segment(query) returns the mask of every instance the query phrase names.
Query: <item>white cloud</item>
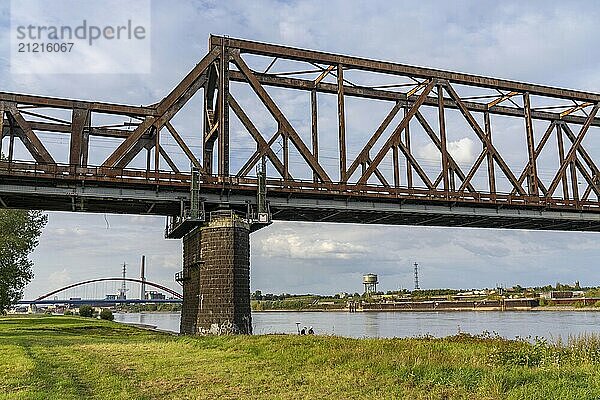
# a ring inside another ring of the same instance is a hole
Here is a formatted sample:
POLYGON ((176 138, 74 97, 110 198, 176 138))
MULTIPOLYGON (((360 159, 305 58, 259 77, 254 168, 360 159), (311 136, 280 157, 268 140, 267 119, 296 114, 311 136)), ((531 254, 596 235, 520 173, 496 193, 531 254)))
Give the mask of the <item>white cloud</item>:
POLYGON ((48 277, 48 284, 51 286, 49 287, 54 289, 62 287, 72 282, 71 276, 69 272, 68 272, 66 268, 62 268, 62 270, 52 272, 48 277))
POLYGON ((366 255, 369 251, 367 247, 359 244, 328 238, 320 238, 315 235, 289 234, 272 234, 265 238, 259 240, 253 248, 259 256, 270 258, 285 258, 309 260, 316 259, 341 259, 348 260, 366 255))
MULTIPOLYGON (((475 158, 475 142, 469 138, 465 137, 455 141, 449 141, 447 144, 448 153, 452 156, 455 161, 460 164, 468 164, 473 162, 475 158)), ((432 143, 429 143, 424 146, 420 147, 417 151, 418 156, 426 160, 439 161, 441 160, 441 154, 437 147, 432 143)))
POLYGON ((461 140, 448 142, 448 146, 447 144, 448 151, 457 163, 469 163, 473 162, 475 158, 474 147, 474 141, 469 138, 462 138, 461 140))
POLYGON ((150 256, 148 260, 148 266, 149 270, 164 269, 171 271, 178 271, 182 269, 182 254, 178 252, 177 253, 167 254, 155 254, 150 256))

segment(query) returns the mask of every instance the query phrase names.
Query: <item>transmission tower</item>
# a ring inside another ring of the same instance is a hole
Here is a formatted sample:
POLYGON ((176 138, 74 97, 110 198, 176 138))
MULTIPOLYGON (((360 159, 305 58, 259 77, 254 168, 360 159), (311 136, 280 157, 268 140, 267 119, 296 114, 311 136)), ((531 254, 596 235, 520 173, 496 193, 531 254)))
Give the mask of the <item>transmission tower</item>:
POLYGON ((125 300, 126 298, 126 293, 128 290, 126 286, 126 279, 125 281, 126 275, 126 263, 123 263, 122 272, 122 277, 123 279, 121 287, 119 290, 119 293, 118 298, 122 300, 125 300))
POLYGON ((415 262, 414 265, 414 290, 418 290, 420 289, 419 285, 418 272, 418 263, 415 262))

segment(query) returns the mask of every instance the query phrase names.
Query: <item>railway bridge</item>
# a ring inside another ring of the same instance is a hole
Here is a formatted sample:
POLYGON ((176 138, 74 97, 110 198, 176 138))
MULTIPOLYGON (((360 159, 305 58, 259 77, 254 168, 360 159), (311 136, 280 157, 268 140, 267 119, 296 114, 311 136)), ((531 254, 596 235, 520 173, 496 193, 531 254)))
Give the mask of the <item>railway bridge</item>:
POLYGON ((249 238, 252 231, 268 225, 272 220, 578 231, 600 231, 599 172, 597 165, 600 94, 301 49, 211 35, 207 53, 172 91, 157 103, 140 106, 0 92, 0 125, 2 158, 0 162, 0 206, 10 208, 163 215, 167 217, 166 238, 183 238, 183 270, 175 277, 183 286, 182 333, 251 333, 249 290, 249 238), (461 139, 473 145, 477 157, 464 157, 455 150, 461 139))

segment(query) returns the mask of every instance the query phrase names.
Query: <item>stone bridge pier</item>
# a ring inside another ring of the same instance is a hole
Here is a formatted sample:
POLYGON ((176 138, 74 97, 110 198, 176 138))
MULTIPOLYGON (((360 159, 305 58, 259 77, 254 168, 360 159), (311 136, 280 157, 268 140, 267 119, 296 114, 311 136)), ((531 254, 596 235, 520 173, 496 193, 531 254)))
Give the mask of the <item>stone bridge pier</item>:
POLYGON ((211 212, 210 220, 199 226, 183 237, 183 301, 180 332, 187 334, 252 334, 250 298, 250 245, 249 241, 250 225, 245 219, 237 215, 232 211, 211 212))

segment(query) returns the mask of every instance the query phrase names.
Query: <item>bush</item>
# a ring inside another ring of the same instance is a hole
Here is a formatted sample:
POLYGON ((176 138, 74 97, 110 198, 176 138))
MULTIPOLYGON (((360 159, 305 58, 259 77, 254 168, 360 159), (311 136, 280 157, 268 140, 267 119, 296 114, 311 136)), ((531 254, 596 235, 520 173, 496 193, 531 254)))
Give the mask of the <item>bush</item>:
POLYGON ((539 301, 539 306, 544 306, 548 305, 548 303, 546 299, 544 298, 540 298, 539 301))
POLYGON ((92 317, 94 312, 93 308, 89 305, 83 305, 79 307, 79 315, 83 317, 92 317))
POLYGON ((111 310, 106 308, 104 309, 102 309, 100 313, 100 318, 103 320, 107 320, 111 321, 114 320, 114 316, 111 310))
POLYGON ((73 312, 70 310, 65 310, 64 313, 65 316, 69 316, 73 315, 73 312))

